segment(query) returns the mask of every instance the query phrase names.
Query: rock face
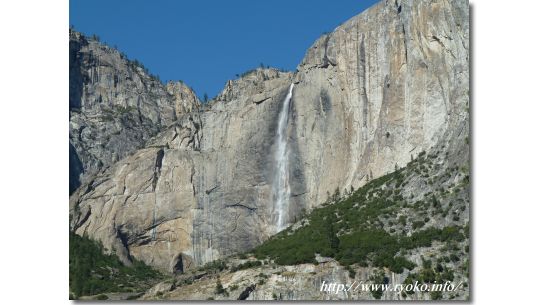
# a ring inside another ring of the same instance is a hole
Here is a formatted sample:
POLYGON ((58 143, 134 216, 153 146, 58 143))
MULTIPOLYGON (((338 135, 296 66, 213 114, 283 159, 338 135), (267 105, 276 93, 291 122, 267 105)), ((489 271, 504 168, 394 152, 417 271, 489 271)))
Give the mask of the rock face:
POLYGON ((407 163, 411 157, 438 144, 443 135, 468 118, 468 76, 468 3, 464 1, 384 1, 337 27, 333 32, 318 39, 308 51, 295 78, 299 82, 294 93, 294 121, 299 153, 302 158, 307 188, 306 202, 314 205, 325 199, 327 190, 332 193, 338 186, 342 190, 363 185, 368 175, 377 177, 407 163))
MULTIPOLYGON (((367 179, 383 175, 406 163, 419 153, 438 148, 448 152, 455 138, 467 132, 469 95, 468 1, 384 1, 348 21, 315 42, 294 74, 270 69, 258 69, 228 83, 220 95, 201 111, 196 111, 197 100, 189 96, 179 99, 188 105, 183 108, 159 98, 138 98, 136 104, 128 98, 101 94, 103 103, 95 103, 98 85, 81 93, 80 108, 104 104, 119 104, 125 107, 149 107, 147 120, 155 128, 174 122, 133 154, 116 152, 117 157, 106 157, 108 164, 119 161, 84 182, 70 197, 72 219, 71 228, 78 234, 86 234, 98 240, 128 263, 132 256, 167 271, 181 271, 257 245, 275 233, 274 204, 272 194, 276 124, 290 83, 295 83, 291 102, 288 129, 290 198, 287 207, 290 222, 299 218, 303 212, 323 203, 336 189, 343 191, 363 185, 367 179)), ((85 168, 91 159, 79 153, 79 159, 85 168)), ((177 100, 173 85, 163 92, 177 100)), ((113 90, 113 79, 103 87, 113 90)), ((81 143, 71 140, 76 151, 81 143)), ((72 136, 81 128, 72 128, 72 136)), ((161 92, 158 86, 151 93, 161 92)))
POLYGON ((180 271, 190 266, 204 263, 232 253, 258 245, 272 233, 271 206, 268 201, 271 191, 270 181, 272 160, 271 153, 275 123, 280 102, 290 83, 292 75, 272 69, 254 71, 239 80, 229 82, 224 90, 206 111, 189 113, 182 116, 169 128, 147 142, 146 147, 118 162, 86 184, 82 185, 71 197, 74 218, 71 227, 79 234, 87 233, 114 250, 127 262, 130 255, 139 258, 150 264, 169 271, 180 271))
POLYGON ((70 117, 70 193, 78 187, 82 178, 112 164, 144 146, 145 141, 176 120, 179 115, 198 109, 200 103, 192 90, 181 82, 164 85, 153 76, 149 75, 145 68, 135 61, 130 61, 121 53, 115 49, 99 43, 94 39, 89 39, 79 33, 70 29, 70 99, 69 103, 70 117))

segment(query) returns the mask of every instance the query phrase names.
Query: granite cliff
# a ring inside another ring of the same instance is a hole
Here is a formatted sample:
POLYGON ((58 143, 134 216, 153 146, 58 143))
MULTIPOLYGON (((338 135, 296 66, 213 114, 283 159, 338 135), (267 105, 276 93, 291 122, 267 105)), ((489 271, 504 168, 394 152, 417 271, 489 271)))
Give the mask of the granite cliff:
POLYGON ((71 33, 70 124, 70 143, 71 177, 83 177, 80 187, 75 184, 70 198, 71 230, 98 240, 128 265, 133 257, 168 272, 182 272, 226 256, 254 248, 277 232, 274 184, 279 177, 274 169, 279 168, 277 132, 282 111, 288 111, 285 133, 286 151, 285 184, 288 189, 284 213, 288 226, 328 200, 336 192, 347 193, 406 164, 421 153, 451 154, 460 150, 468 133, 469 108, 469 21, 467 1, 410 0, 406 1, 383 1, 319 38, 308 51, 294 73, 268 69, 257 69, 227 83, 222 93, 202 108, 192 90, 180 83, 164 85, 124 59, 118 51, 71 33), (292 95, 287 110, 284 102, 289 91, 292 95))
POLYGON ((127 59, 124 54, 113 48, 100 43, 97 36, 90 38, 70 29, 69 38, 70 55, 69 110, 70 136, 69 140, 70 162, 70 193, 74 191, 86 177, 90 176, 141 148, 147 140, 172 123, 182 114, 200 108, 200 103, 192 89, 180 82, 171 82, 165 85, 147 71, 141 63, 127 59))

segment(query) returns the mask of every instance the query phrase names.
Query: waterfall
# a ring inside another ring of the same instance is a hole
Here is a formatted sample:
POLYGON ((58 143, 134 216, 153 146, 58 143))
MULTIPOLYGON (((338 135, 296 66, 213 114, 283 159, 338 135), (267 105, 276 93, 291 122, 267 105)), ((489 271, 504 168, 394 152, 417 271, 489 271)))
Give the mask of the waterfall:
POLYGON ((292 96, 293 88, 294 84, 292 83, 287 94, 283 105, 278 117, 278 122, 275 155, 275 165, 273 187, 273 193, 274 207, 276 215, 276 231, 279 232, 284 229, 288 221, 288 209, 290 194, 288 162, 287 131, 289 112, 289 106, 292 96))

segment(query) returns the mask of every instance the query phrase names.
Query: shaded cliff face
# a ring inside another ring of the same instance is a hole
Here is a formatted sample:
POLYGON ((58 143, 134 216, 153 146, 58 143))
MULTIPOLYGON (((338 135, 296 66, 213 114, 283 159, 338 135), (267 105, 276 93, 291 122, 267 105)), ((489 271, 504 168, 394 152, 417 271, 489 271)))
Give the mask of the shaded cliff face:
MULTIPOLYGON (((303 212, 319 205, 338 188, 341 192, 363 185, 367 179, 381 176, 405 164, 420 152, 435 148, 445 151, 454 150, 454 138, 466 135, 468 120, 468 5, 466 1, 384 1, 348 21, 331 33, 322 37, 310 48, 295 74, 281 72, 271 69, 258 69, 237 80, 229 81, 221 94, 204 111, 179 114, 175 123, 147 142, 144 148, 121 160, 83 184, 70 198, 72 218, 71 227, 77 234, 86 234, 98 240, 128 263, 131 256, 168 271, 181 271, 257 245, 274 233, 274 203, 272 197, 275 139, 278 116, 291 82, 295 83, 290 109, 288 127, 290 196, 287 206, 290 221, 300 218, 303 212)), ((153 117, 161 123, 166 114, 153 117)))
POLYGON ((70 193, 79 186, 81 179, 123 158, 138 149, 142 148, 145 142, 163 128, 175 121, 179 115, 198 109, 200 104, 192 89, 181 83, 171 83, 164 85, 152 76, 137 62, 130 61, 117 50, 90 39, 75 31, 70 30, 70 99, 69 103, 70 117, 70 193))

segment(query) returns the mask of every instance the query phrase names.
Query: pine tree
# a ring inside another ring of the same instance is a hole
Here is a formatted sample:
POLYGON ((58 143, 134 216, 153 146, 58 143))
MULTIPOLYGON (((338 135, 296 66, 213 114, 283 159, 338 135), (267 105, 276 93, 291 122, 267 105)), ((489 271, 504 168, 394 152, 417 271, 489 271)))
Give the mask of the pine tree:
POLYGON ((334 222, 335 224, 337 220, 335 214, 332 213, 327 216, 326 220, 327 236, 329 243, 330 248, 334 251, 334 253, 338 252, 340 241, 336 233, 337 233, 334 227, 334 222))

